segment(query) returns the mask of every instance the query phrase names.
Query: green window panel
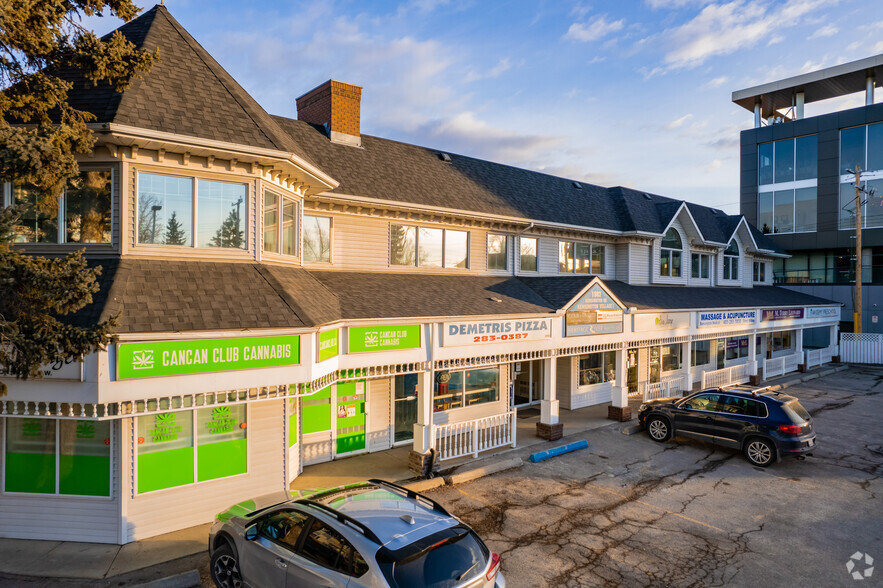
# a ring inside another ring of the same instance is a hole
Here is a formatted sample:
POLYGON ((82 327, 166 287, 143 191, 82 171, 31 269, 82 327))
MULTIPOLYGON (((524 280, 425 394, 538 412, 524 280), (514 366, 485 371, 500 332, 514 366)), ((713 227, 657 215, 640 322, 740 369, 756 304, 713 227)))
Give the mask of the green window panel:
POLYGON ((138 492, 145 492, 194 483, 194 458, 192 413, 188 411, 177 413, 167 413, 138 417, 138 492))
POLYGON ((197 459, 198 469, 197 476, 199 482, 247 473, 247 442, 245 438, 204 445, 200 444, 197 448, 197 459))
POLYGON ((111 465, 110 450, 111 439, 109 422, 81 421, 66 420, 59 423, 60 444, 59 467, 59 494, 98 496, 110 497, 110 469, 111 465))
POLYGON ((332 387, 328 386, 309 396, 304 397, 301 402, 302 408, 302 433, 306 435, 311 433, 331 431, 331 395, 332 387))
POLYGON ((297 433, 297 423, 298 419, 297 410, 297 403, 296 399, 289 399, 288 435, 288 446, 291 447, 297 443, 298 434, 297 433))
POLYGON ((342 454, 362 450, 366 448, 365 423, 365 380, 343 382, 337 385, 337 401, 336 408, 337 412, 336 427, 336 454, 342 454), (362 394, 357 394, 358 390, 362 390, 362 394))
POLYGON ((197 430, 197 481, 203 481, 247 473, 246 406, 241 404, 202 409, 196 410, 197 430))
POLYGON ((36 419, 6 418, 5 492, 14 492, 52 494, 56 493, 56 420, 36 419))

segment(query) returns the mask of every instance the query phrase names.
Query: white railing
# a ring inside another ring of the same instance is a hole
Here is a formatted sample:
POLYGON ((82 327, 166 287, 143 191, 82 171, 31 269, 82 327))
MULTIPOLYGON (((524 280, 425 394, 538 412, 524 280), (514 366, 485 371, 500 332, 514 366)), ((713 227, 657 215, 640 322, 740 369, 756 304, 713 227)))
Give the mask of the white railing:
POLYGON ((841 333, 840 342, 840 356, 842 361, 849 363, 883 364, 883 335, 876 333, 841 333))
POLYGON ((516 411, 510 411, 505 413, 468 421, 432 426, 432 439, 440 460, 446 460, 471 455, 476 458, 480 452, 507 445, 516 446, 516 411))
POLYGON ((660 398, 664 398, 679 395, 681 395, 686 388, 684 375, 665 378, 660 381, 655 383, 643 382, 639 384, 639 389, 643 398, 645 401, 660 398))
POLYGON ((784 372, 789 373, 798 370, 802 359, 803 359, 802 354, 797 353, 784 357, 784 372))
POLYGON ((835 353, 835 347, 827 347, 825 348, 813 349, 805 351, 805 364, 807 369, 825 364, 831 362, 835 353))
POLYGON ((701 382, 702 389, 724 387, 733 384, 738 384, 748 382, 751 371, 752 362, 747 363, 702 373, 701 382))
POLYGON ((802 354, 796 353, 791 355, 770 359, 764 360, 764 379, 768 379, 771 377, 780 376, 797 370, 802 358, 802 354))

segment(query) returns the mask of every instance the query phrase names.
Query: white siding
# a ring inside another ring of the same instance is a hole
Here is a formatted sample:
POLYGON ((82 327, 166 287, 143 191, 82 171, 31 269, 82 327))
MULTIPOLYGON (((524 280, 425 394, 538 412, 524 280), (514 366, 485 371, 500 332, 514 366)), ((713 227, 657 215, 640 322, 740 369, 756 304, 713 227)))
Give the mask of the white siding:
POLYGON ((744 264, 746 270, 739 276, 741 277, 742 287, 751 288, 753 284, 754 258, 747 255, 743 255, 741 260, 744 264))
POLYGON ((332 264, 335 269, 368 270, 386 270, 389 266, 389 231, 390 221, 382 219, 341 215, 332 217, 332 264))
POLYGON ((618 245, 612 246, 615 250, 616 267, 615 268, 615 279, 621 281, 628 283, 629 281, 629 270, 630 266, 629 261, 629 244, 616 244, 618 245))
MULTIPOLYGON (((6 538, 107 543, 118 543, 120 538, 120 441, 119 427, 115 425, 113 432, 114 440, 112 446, 117 450, 112 454, 111 498, 69 497, 46 495, 0 494, 0 537, 6 538)), ((5 438, 5 419, 0 417, 0 438, 5 438)), ((5 467, 4 456, 0 454, 0 466, 5 467)))
POLYGON ((367 421, 367 451, 378 451, 387 449, 391 447, 390 431, 391 419, 391 399, 392 377, 367 380, 368 423, 367 421))
POLYGON ((649 279, 651 246, 639 244, 629 243, 629 270, 630 284, 649 284, 649 279))
POLYGON ((558 240, 553 238, 545 237, 541 237, 538 241, 538 269, 540 274, 557 275, 558 271, 558 240))
MULTIPOLYGON (((172 488, 136 495, 134 488, 134 476, 124 482, 127 541, 133 541, 212 521, 215 514, 238 502, 254 497, 282 490, 287 487, 283 464, 286 447, 283 400, 252 403, 248 407, 248 474, 172 488)), ((133 419, 125 419, 125 461, 133 460, 134 454, 133 419)))

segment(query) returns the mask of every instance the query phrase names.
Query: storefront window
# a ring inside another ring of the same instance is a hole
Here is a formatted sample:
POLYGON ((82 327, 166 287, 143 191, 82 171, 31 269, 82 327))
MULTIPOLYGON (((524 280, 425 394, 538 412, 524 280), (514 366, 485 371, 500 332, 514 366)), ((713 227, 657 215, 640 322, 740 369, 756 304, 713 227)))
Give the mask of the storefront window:
POLYGON ((441 411, 495 401, 499 400, 499 368, 491 368, 446 372, 438 372, 435 377, 434 410, 441 411))
POLYGON ((5 491, 12 492, 110 497, 111 472, 111 423, 86 420, 65 420, 8 418, 6 422, 5 491))
POLYGON ((661 365, 662 372, 677 370, 681 368, 682 362, 682 344, 671 344, 660 347, 661 365))
POLYGON ((793 331, 781 331, 772 333, 771 337, 769 341, 771 345, 771 350, 773 353, 781 351, 786 351, 793 348, 793 331))
POLYGON ((64 420, 59 423, 60 442, 59 447, 59 494, 110 497, 111 448, 110 423, 106 421, 82 421, 64 420))
POLYGON ((85 171, 81 172, 78 184, 66 189, 63 201, 65 216, 65 238, 67 243, 111 243, 111 170, 85 171))
POLYGON ((52 494, 56 493, 56 421, 48 419, 16 418, 6 418, 5 492, 52 494))
POLYGON ((709 363, 710 359, 710 341, 706 340, 704 341, 696 341, 692 343, 692 365, 695 366, 705 365, 709 363))
POLYGON ((140 493, 194 483, 194 462, 192 412, 163 413, 138 417, 137 422, 137 488, 140 493))
POLYGON ((727 338, 726 345, 726 360, 734 360, 747 357, 748 355, 748 337, 733 337, 727 338))
POLYGON ((508 236, 496 234, 488 234, 487 239, 487 266, 488 270, 508 270, 508 236))
POLYGON ((246 435, 245 404, 238 404, 196 410, 197 434, 197 481, 203 481, 242 474, 247 471, 246 454, 247 450, 246 435))
POLYGON ((605 352, 585 355, 578 357, 578 385, 582 386, 614 381, 616 373, 616 351, 605 352))
POLYGON ((319 262, 330 263, 331 251, 331 219, 328 217, 323 217, 309 216, 305 215, 303 220, 304 226, 303 261, 308 262, 319 262))
POLYGON ((523 272, 532 272, 537 271, 537 238, 520 237, 519 239, 520 245, 520 270, 523 272))

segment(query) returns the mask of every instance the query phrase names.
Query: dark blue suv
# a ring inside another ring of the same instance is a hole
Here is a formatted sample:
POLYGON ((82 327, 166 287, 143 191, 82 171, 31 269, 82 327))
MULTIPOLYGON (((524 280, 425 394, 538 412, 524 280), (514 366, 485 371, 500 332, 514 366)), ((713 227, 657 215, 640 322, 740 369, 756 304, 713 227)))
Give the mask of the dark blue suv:
POLYGON ((654 441, 665 442, 675 435, 698 439, 741 450, 752 464, 765 467, 785 456, 794 456, 802 458, 815 448, 816 436, 812 428, 812 418, 794 397, 777 392, 732 390, 713 388, 682 398, 671 398, 649 401, 640 406, 638 416, 640 424, 654 441))

